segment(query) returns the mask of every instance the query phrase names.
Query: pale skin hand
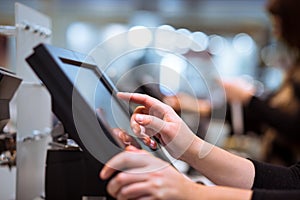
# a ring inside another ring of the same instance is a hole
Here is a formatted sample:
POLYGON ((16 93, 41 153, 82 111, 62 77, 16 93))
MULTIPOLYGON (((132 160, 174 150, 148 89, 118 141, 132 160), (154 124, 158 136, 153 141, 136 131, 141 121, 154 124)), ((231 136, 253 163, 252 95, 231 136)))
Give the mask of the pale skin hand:
POLYGON ((141 127, 143 127, 145 134, 151 136, 155 135, 166 148, 171 155, 175 158, 183 159, 185 150, 190 146, 197 137, 188 127, 183 121, 175 112, 171 107, 154 98, 152 98, 146 95, 137 94, 121 93, 117 93, 118 97, 124 100, 129 101, 143 105, 138 107, 137 107, 131 119, 131 126, 134 133, 139 136, 141 131, 141 127), (185 134, 178 134, 183 133, 185 134))
POLYGON ((140 94, 124 93, 118 93, 118 97, 124 100, 140 104, 143 106, 138 108, 133 115, 131 121, 131 125, 134 132, 139 133, 140 125, 146 127, 145 132, 148 135, 155 135, 160 139, 161 143, 166 145, 166 148, 173 157, 178 158, 188 163, 216 184, 241 188, 248 189, 252 187, 254 179, 255 171, 253 163, 246 159, 237 156, 207 143, 196 136, 192 132, 171 107, 149 96, 140 94))
POLYGON ((133 199, 140 200, 169 200, 167 199, 174 200, 212 199, 235 200, 250 200, 253 191, 219 186, 212 187, 208 187, 201 185, 195 183, 181 174, 170 165, 164 161, 161 160, 142 150, 138 150, 132 146, 128 146, 125 151, 115 156, 105 165, 100 174, 100 177, 105 180, 112 176, 116 170, 114 169, 123 169, 125 170, 119 173, 108 183, 107 188, 108 192, 115 198, 119 200, 133 199))
POLYGON ((125 171, 119 173, 108 183, 107 190, 111 195, 119 200, 128 199, 168 199, 177 200, 186 199, 192 188, 196 188, 195 183, 188 179, 173 168, 170 164, 163 161, 142 150, 139 150, 131 146, 128 146, 125 151, 112 158, 106 165, 101 172, 100 176, 103 180, 109 178, 115 171, 115 169, 125 169, 125 171), (187 189, 182 190, 183 187, 187 189))

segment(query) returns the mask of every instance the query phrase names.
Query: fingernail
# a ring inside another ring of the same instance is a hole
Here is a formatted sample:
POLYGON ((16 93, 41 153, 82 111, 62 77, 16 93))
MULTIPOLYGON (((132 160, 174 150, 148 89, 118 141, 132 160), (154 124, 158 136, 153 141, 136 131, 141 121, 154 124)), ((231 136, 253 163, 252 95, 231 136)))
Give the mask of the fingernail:
POLYGON ((154 151, 157 147, 157 143, 153 140, 152 141, 151 139, 150 146, 154 151))
POLYGON ((144 120, 144 116, 140 114, 137 114, 135 118, 138 122, 142 122, 144 120))
POLYGON ((125 148, 126 151, 135 151, 139 150, 135 147, 131 145, 127 146, 125 148))
POLYGON ((145 145, 150 146, 151 145, 151 141, 150 137, 143 137, 142 139, 145 145))

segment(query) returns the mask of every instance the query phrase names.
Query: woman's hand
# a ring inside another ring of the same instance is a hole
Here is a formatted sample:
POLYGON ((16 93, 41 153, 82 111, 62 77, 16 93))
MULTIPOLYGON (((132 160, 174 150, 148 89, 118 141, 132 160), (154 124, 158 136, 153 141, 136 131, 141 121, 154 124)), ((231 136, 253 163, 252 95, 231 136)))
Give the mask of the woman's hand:
POLYGON ((136 93, 118 93, 117 96, 121 99, 143 105, 136 108, 133 115, 131 119, 131 126, 134 132, 137 136, 144 137, 144 135, 153 136, 157 137, 160 141, 174 158, 178 158, 183 160, 189 155, 186 152, 192 144, 196 139, 197 137, 188 127, 169 105, 167 105, 158 100, 147 95, 140 94, 136 93))
POLYGON ((186 199, 191 193, 194 190, 199 186, 181 174, 176 170, 170 164, 155 157, 146 151, 137 149, 132 146, 128 146, 125 151, 115 156, 105 165, 100 174, 100 178, 107 179, 113 175, 117 170, 121 171, 108 183, 107 188, 109 194, 118 199, 166 199, 179 200, 186 199))
MULTIPOLYGON (((128 146, 125 151, 115 156, 105 165, 100 173, 100 178, 105 180, 111 177, 116 171, 120 171, 117 175, 110 180, 107 186, 107 190, 111 196, 119 200, 125 200, 129 199, 140 200, 183 200, 181 199, 190 200, 206 199, 239 200, 247 200, 251 199, 252 191, 248 190, 225 187, 213 186, 215 187, 209 187, 198 184, 195 183, 180 173, 168 163, 157 158, 145 151, 137 149, 132 146, 128 146)), ((228 176, 226 177, 229 179, 232 177, 228 176)))

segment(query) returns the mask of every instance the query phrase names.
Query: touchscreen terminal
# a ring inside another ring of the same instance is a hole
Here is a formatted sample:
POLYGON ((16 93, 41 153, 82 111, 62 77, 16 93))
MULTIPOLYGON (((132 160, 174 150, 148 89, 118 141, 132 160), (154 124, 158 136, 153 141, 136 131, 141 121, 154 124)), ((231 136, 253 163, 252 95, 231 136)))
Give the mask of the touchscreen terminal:
POLYGON ((130 124, 130 117, 131 113, 130 107, 123 102, 119 100, 116 96, 117 90, 109 80, 97 67, 97 66, 82 62, 75 62, 66 58, 60 57, 61 61, 65 64, 61 65, 61 67, 64 72, 71 81, 81 95, 99 118, 105 127, 105 128, 109 130, 116 143, 123 148, 127 145, 133 145, 139 148, 146 148, 147 150, 151 150, 149 147, 144 145, 141 141, 136 139, 131 129, 130 124), (114 129, 120 129, 125 132, 130 136, 134 138, 128 143, 124 143, 116 133, 114 133, 114 129))
POLYGON ((116 96, 117 90, 105 74, 95 63, 91 58, 83 54, 45 44, 41 44, 34 48, 34 53, 26 59, 26 60, 45 85, 51 94, 53 111, 62 122, 70 135, 81 147, 100 161, 105 162, 118 152, 122 151, 125 145, 113 131, 117 129, 121 129, 128 133, 132 138, 130 144, 148 151, 164 160, 170 162, 168 158, 157 143, 157 148, 153 149, 144 144, 142 139, 135 137, 130 127, 130 120, 131 112, 128 105, 121 101, 116 96))

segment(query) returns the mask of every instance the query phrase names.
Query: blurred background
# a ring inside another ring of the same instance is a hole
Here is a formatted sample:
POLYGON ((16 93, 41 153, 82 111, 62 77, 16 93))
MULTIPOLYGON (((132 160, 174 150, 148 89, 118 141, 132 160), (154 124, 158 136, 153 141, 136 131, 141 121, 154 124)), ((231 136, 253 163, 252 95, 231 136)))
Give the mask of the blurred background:
MULTIPOLYGON (((97 45, 113 35, 129 30, 135 26, 156 27, 167 25, 169 29, 177 30, 182 33, 193 37, 201 43, 203 49, 193 49, 192 47, 183 53, 188 51, 193 52, 206 51, 213 56, 214 61, 218 65, 220 73, 227 76, 246 74, 254 77, 262 81, 267 89, 273 89, 278 86, 280 78, 280 69, 274 68, 269 69, 270 65, 276 65, 275 57, 276 51, 270 35, 270 25, 269 20, 264 8, 265 0, 155 0, 151 1, 133 0, 75 0, 71 1, 65 0, 20 0, 19 2, 35 9, 51 17, 53 24, 52 44, 85 53, 88 52, 97 45)), ((0 0, 0 25, 14 25, 14 0, 0 0)), ((119 47, 126 44, 118 43, 119 47)))

